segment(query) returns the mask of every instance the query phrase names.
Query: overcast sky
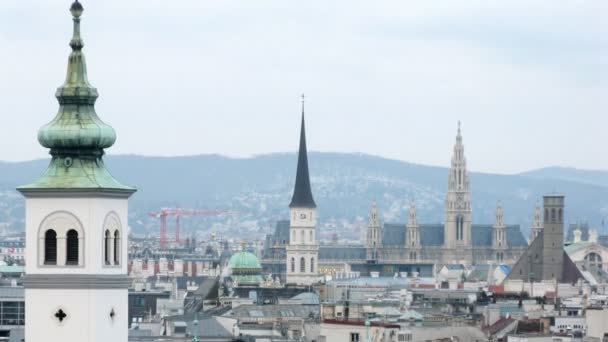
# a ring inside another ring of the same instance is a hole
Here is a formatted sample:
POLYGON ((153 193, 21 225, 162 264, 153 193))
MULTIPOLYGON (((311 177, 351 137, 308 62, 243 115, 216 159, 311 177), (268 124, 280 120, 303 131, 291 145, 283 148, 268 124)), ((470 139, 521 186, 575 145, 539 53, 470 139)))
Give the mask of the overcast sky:
MULTIPOLYGON (((90 81, 101 92, 96 108, 101 118, 116 129, 119 138, 109 154, 184 155, 211 153, 240 156, 297 150, 301 92, 306 94, 309 150, 361 152, 423 164, 448 166, 458 120, 462 121, 465 151, 471 170, 510 173, 552 165, 608 170, 608 1, 531 1, 453 0, 449 1, 263 0, 102 0, 84 0, 83 31, 90 81)), ((26 160, 48 155, 35 139, 38 128, 53 118, 58 108, 53 92, 64 80, 72 26, 69 11, 70 0, 0 0, 0 160, 26 160)))

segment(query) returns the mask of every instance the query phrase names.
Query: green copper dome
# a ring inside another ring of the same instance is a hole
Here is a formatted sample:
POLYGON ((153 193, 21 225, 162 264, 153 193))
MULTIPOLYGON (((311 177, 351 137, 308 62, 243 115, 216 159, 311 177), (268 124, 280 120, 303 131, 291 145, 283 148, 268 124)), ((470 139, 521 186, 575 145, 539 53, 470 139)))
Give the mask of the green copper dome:
POLYGON ((38 133, 38 140, 43 147, 49 148, 52 159, 48 168, 43 176, 31 184, 18 188, 21 192, 44 191, 82 191, 101 190, 128 195, 134 192, 134 188, 123 185, 113 178, 106 168, 102 158, 104 154, 104 149, 112 146, 116 139, 116 134, 113 128, 102 121, 96 114, 94 105, 98 97, 97 89, 91 86, 88 81, 85 57, 83 51, 84 44, 80 35, 80 18, 84 10, 82 5, 76 0, 72 5, 70 9, 73 19, 73 36, 69 44, 72 50, 68 62, 67 75, 64 84, 57 89, 56 96, 60 106, 57 114, 53 120, 41 128, 38 133))
POLYGON ((262 268, 258 259, 253 253, 242 251, 237 253, 230 258, 229 264, 232 274, 231 276, 234 282, 239 286, 256 286, 262 283, 263 279, 261 275, 262 268))
POLYGON ((233 274, 241 270, 256 270, 261 271, 261 266, 259 261, 257 257, 252 253, 244 251, 242 251, 235 254, 230 258, 229 265, 233 272, 233 274))
POLYGON ((84 44, 80 36, 80 17, 83 11, 82 5, 76 0, 70 9, 73 16, 74 26, 74 33, 70 44, 72 51, 69 57, 67 73, 65 83, 57 90, 56 94, 60 107, 56 117, 49 123, 39 130, 38 139, 41 145, 51 149, 51 153, 62 153, 71 154, 75 152, 82 153, 82 152, 95 154, 102 153, 103 149, 111 147, 116 139, 116 135, 112 127, 101 121, 95 112, 94 105, 98 97, 97 89, 91 86, 88 81, 85 57, 82 51, 84 44))

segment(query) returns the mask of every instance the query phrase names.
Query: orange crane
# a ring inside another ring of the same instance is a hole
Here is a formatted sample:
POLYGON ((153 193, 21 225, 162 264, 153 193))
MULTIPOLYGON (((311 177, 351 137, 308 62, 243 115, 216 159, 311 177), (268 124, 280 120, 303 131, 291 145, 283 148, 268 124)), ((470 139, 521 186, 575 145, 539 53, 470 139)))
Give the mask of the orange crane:
POLYGON ((167 242, 166 236, 167 218, 169 216, 176 216, 175 240, 179 245, 180 241, 180 216, 207 215, 219 215, 224 214, 229 212, 226 210, 206 210, 194 209, 172 208, 162 208, 157 212, 149 212, 148 215, 149 216, 155 217, 160 219, 160 248, 166 248, 167 242))

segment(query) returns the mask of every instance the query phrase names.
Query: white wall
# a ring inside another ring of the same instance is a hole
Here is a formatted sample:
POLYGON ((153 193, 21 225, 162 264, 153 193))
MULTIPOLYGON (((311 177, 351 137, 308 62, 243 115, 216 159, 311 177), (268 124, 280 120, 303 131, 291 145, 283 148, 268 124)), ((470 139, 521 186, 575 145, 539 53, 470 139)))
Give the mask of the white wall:
POLYGON ((127 199, 87 198, 28 198, 26 202, 26 252, 26 274, 127 274, 127 230, 128 204, 127 199), (41 223, 48 215, 61 211, 67 211, 76 216, 83 226, 84 234, 84 246, 80 246, 80 250, 84 257, 82 267, 72 266, 61 267, 55 266, 39 265, 39 231, 41 223), (104 254, 103 225, 107 215, 114 211, 120 219, 121 229, 121 265, 117 267, 113 266, 107 267, 104 261, 104 254))
POLYGON ((55 340, 69 342, 106 342, 110 341, 123 342, 128 341, 128 294, 126 290, 65 290, 25 289, 26 313, 26 328, 25 335, 26 341, 51 341, 55 340), (54 315, 60 308, 68 315, 61 324, 54 315), (113 308, 115 312, 115 318, 111 320, 110 313, 113 308))

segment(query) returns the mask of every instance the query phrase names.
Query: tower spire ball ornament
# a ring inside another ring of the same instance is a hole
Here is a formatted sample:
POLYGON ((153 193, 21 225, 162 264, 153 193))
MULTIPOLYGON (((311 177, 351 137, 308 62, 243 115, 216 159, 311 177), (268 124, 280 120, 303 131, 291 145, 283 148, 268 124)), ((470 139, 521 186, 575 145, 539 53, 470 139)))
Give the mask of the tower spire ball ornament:
POLYGON ((46 173, 33 183, 19 188, 20 191, 47 191, 53 189, 70 189, 74 190, 83 189, 108 189, 132 194, 136 189, 121 184, 112 177, 105 167, 102 157, 105 149, 110 147, 116 142, 116 134, 113 128, 101 120, 96 113, 94 106, 99 95, 97 89, 90 84, 88 80, 85 56, 83 52, 84 44, 81 35, 81 17, 84 11, 82 4, 77 0, 69 7, 73 22, 73 33, 69 44, 71 51, 69 57, 65 82, 58 88, 55 95, 59 104, 58 112, 52 121, 40 128, 38 135, 38 141, 44 147, 49 148, 52 159, 46 173))

